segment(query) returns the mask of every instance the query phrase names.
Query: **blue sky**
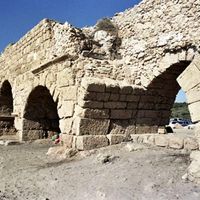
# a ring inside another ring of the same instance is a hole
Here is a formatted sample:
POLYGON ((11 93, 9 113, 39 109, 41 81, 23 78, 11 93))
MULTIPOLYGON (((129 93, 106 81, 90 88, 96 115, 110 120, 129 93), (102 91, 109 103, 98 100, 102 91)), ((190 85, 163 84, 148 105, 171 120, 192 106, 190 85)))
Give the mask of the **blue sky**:
POLYGON ((0 52, 6 47, 8 43, 16 41, 41 20, 44 18, 54 19, 58 21, 63 22, 67 21, 73 25, 78 27, 82 27, 88 25, 94 25, 98 19, 105 17, 109 17, 113 16, 116 12, 120 12, 128 8, 132 7, 140 1, 138 0, 0 0, 0 52))
MULTIPOLYGON (((140 0, 0 0, 0 53, 10 43, 15 42, 40 21, 44 18, 54 19, 60 22, 64 22, 67 21, 71 24, 78 27, 88 26, 93 25, 100 19, 104 17, 112 17, 115 13, 123 11, 128 8, 132 7, 136 4, 140 2, 140 0)), ((177 96, 176 101, 185 101, 184 93, 181 91, 177 96)))
POLYGON ((184 91, 182 90, 180 90, 176 97, 176 100, 174 101, 179 102, 186 102, 186 96, 184 91))

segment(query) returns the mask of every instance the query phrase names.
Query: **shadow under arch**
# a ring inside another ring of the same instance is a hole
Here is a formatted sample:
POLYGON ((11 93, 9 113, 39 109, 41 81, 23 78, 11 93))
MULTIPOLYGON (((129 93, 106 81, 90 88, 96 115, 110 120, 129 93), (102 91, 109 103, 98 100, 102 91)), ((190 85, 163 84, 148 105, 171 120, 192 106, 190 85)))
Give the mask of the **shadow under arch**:
POLYGON ((16 134, 16 132, 14 126, 14 117, 12 116, 11 115, 13 111, 13 101, 12 88, 10 82, 7 80, 5 80, 2 84, 0 90, 0 135, 12 135, 16 134))
POLYGON ((33 89, 29 95, 26 103, 24 112, 23 117, 23 140, 31 140, 38 139, 47 138, 51 136, 56 132, 60 132, 59 123, 59 118, 57 110, 57 104, 53 99, 48 88, 45 87, 40 85, 33 89))
POLYGON ((137 122, 137 125, 143 125, 151 127, 155 126, 155 131, 159 126, 163 126, 168 124, 171 113, 171 108, 172 108, 177 95, 179 90, 181 89, 181 86, 178 84, 177 79, 188 66, 190 65, 191 61, 180 61, 180 62, 173 64, 162 73, 158 76, 154 78, 152 82, 147 86, 146 90, 142 96, 141 97, 138 108, 137 122))
POLYGON ((11 85, 8 80, 5 80, 2 85, 0 91, 0 109, 1 115, 11 115, 11 114, 13 111, 13 100, 12 89, 11 85))

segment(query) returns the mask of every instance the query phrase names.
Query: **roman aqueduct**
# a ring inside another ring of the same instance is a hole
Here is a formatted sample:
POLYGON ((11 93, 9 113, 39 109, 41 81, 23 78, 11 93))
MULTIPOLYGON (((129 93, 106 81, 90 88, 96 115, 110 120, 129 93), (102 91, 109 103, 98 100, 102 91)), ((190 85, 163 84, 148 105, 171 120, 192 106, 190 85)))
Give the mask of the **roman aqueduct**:
POLYGON ((131 134, 156 133, 159 127, 162 127, 168 123, 171 107, 180 88, 185 90, 192 119, 195 123, 200 121, 200 58, 199 54, 200 40, 200 0, 194 0, 145 0, 133 8, 117 14, 110 20, 103 20, 109 24, 104 26, 101 22, 98 26, 79 29, 67 24, 61 24, 52 20, 44 19, 17 42, 8 46, 0 56, 0 78, 1 82, 0 99, 0 120, 1 134, 16 134, 19 140, 32 140, 45 137, 51 132, 62 132, 67 147, 74 147, 80 150, 96 148, 118 143, 129 140, 131 134))

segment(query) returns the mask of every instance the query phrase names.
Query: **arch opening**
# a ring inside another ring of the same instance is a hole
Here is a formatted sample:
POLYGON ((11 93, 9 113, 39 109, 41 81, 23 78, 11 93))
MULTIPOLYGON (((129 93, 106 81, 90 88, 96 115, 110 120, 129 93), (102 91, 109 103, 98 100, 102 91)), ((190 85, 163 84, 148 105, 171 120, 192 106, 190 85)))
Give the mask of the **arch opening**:
POLYGON ((172 119, 176 118, 183 119, 190 121, 191 119, 190 113, 189 112, 188 105, 186 101, 182 102, 175 101, 171 110, 172 111, 171 114, 170 118, 172 119))
POLYGON ((8 82, 7 80, 3 82, 0 92, 0 111, 1 115, 6 115, 10 116, 13 111, 13 103, 12 88, 9 82, 9 80, 8 82))
POLYGON ((11 135, 15 134, 14 123, 14 117, 12 116, 11 115, 13 111, 13 100, 12 89, 11 85, 8 80, 5 80, 2 85, 0 91, 0 135, 11 135))
POLYGON ((49 91, 46 87, 42 86, 37 86, 37 87, 33 89, 28 98, 27 101, 24 112, 23 118, 23 140, 30 140, 47 138, 52 136, 56 132, 60 132, 59 123, 59 118, 57 110, 57 104, 53 99, 49 91))
MULTIPOLYGON (((141 97, 139 109, 139 112, 145 112, 145 119, 142 119, 143 125, 151 126, 162 127, 168 124, 169 124, 171 114, 172 110, 171 110, 174 104, 176 97, 178 93, 181 88, 182 87, 178 84, 177 79, 182 73, 189 65, 191 61, 180 61, 180 62, 172 65, 164 72, 160 75, 154 79, 148 87, 146 92, 145 97, 141 97), (145 101, 142 100, 144 99, 145 101)), ((139 124, 141 119, 137 119, 139 124)))

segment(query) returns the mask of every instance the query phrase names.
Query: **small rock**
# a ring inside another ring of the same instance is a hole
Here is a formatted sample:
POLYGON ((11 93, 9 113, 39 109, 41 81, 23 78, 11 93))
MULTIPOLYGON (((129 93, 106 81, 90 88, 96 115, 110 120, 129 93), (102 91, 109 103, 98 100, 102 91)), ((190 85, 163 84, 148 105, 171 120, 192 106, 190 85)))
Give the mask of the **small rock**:
POLYGON ((158 134, 166 134, 166 129, 164 128, 159 128, 158 130, 158 134))
POLYGON ((102 162, 100 163, 104 164, 112 162, 117 158, 119 157, 111 155, 105 154, 98 154, 96 160, 97 158, 97 162, 102 162))
POLYGON ((94 150, 89 150, 81 151, 80 150, 79 155, 84 158, 91 156, 91 155, 96 153, 96 149, 94 150))
POLYGON ((72 148, 68 149, 67 149, 64 151, 63 158, 70 158, 74 156, 77 152, 78 151, 72 148))
POLYGON ((103 200, 106 196, 107 195, 103 192, 99 191, 97 191, 97 196, 103 198, 103 200))
POLYGON ((6 146, 15 145, 19 145, 23 143, 19 141, 8 141, 10 140, 6 141, 5 140, 4 145, 6 146))
POLYGON ((184 180, 188 180, 188 176, 187 173, 183 175, 182 178, 184 180))
POLYGON ((49 148, 47 153, 46 154, 46 155, 51 156, 55 156, 59 154, 60 155, 64 153, 65 149, 61 146, 57 146, 55 147, 51 147, 49 148))
POLYGON ((140 150, 144 149, 144 145, 135 143, 129 143, 125 146, 126 148, 126 150, 127 148, 129 152, 140 150))

